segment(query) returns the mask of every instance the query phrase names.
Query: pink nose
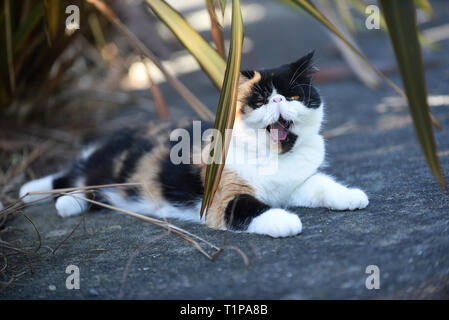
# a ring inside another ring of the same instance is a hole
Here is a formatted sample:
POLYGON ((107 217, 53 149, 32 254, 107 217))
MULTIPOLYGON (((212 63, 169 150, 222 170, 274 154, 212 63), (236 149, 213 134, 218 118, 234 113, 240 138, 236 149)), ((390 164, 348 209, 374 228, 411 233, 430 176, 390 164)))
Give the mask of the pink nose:
POLYGON ((273 101, 276 103, 278 103, 282 101, 282 97, 276 97, 272 99, 274 100, 273 101))

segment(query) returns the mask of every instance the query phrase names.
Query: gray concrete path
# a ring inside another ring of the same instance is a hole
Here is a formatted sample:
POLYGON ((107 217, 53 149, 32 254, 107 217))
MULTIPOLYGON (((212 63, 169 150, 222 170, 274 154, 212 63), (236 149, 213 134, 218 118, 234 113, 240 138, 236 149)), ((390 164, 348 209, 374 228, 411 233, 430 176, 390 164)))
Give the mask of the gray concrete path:
MULTIPOLYGON (((61 219, 51 205, 36 206, 26 211, 40 230, 44 247, 39 252, 43 258, 32 260, 33 273, 29 272, 0 294, 0 298, 27 299, 112 299, 118 297, 121 286, 124 299, 233 299, 374 298, 449 298, 449 195, 439 187, 430 172, 420 150, 406 106, 393 106, 385 100, 396 95, 384 84, 375 92, 350 79, 321 85, 320 89, 327 103, 327 121, 323 130, 331 135, 327 143, 327 172, 346 184, 362 188, 370 196, 370 206, 364 210, 353 212, 334 212, 324 209, 295 209, 303 221, 303 234, 283 240, 241 233, 228 233, 227 244, 240 248, 248 257, 251 263, 247 268, 238 252, 226 250, 214 261, 210 261, 189 245, 174 235, 166 236, 152 243, 138 253, 130 267, 124 288, 122 280, 126 265, 137 249, 163 232, 160 228, 129 217, 108 212, 87 214, 84 221, 53 255, 49 249, 58 246, 81 221, 81 217, 61 219), (79 290, 66 290, 66 267, 72 263, 80 268, 81 286, 79 290), (380 268, 380 290, 369 290, 365 287, 366 269, 371 264, 380 268)), ((253 50, 244 57, 243 67, 268 67, 294 59, 315 47, 318 66, 342 64, 341 60, 329 53, 329 42, 323 30, 313 21, 271 1, 241 2, 265 5, 265 18, 247 25, 246 34, 253 44, 253 50)), ((441 61, 439 67, 427 70, 429 95, 449 97, 449 43, 446 39, 440 51, 424 53, 426 57, 441 61)), ((359 37, 362 48, 371 59, 394 63, 388 39, 380 32, 365 32, 359 37)), ((447 103, 431 109, 444 126, 436 135, 440 158, 445 175, 449 179, 449 107, 447 103)), ((203 75, 198 72, 180 77, 194 92, 213 108, 218 100, 218 94, 203 75)), ((219 246, 223 244, 224 232, 211 230, 199 225, 173 220, 175 224, 219 246)), ((21 216, 12 225, 26 229, 26 247, 37 243, 30 224, 21 216)), ((443 1, 434 1, 439 17, 448 16, 449 6, 443 1)), ((170 105, 184 105, 174 94, 165 94, 170 105)), ((168 86, 162 86, 166 93, 172 92, 168 86)), ((398 76, 393 74, 392 79, 400 84, 398 76)))

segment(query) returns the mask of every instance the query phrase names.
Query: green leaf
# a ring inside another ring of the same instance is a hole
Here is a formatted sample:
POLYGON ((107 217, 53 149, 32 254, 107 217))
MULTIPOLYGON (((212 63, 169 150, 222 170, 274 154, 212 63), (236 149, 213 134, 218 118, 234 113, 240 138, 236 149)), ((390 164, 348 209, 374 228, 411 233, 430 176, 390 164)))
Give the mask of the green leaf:
POLYGON ((173 33, 184 46, 196 59, 202 68, 217 87, 217 88, 221 89, 225 72, 226 65, 225 61, 217 52, 198 32, 193 29, 179 13, 163 0, 146 0, 153 11, 159 18, 173 33))
POLYGON ((442 174, 436 150, 436 146, 432 129, 427 98, 426 86, 422 58, 421 49, 419 44, 416 20, 416 14, 413 0, 392 1, 390 0, 380 0, 385 19, 390 37, 396 57, 406 93, 410 110, 419 141, 424 154, 433 174, 443 187, 446 186, 444 178, 442 174))
POLYGON ((244 32, 239 0, 232 0, 232 14, 231 39, 223 85, 221 92, 214 126, 221 134, 221 141, 215 139, 211 145, 211 150, 214 150, 213 158, 221 161, 214 161, 207 166, 205 181, 205 189, 200 214, 202 216, 204 211, 209 207, 213 200, 214 194, 218 186, 223 168, 224 168, 226 156, 230 140, 230 136, 226 135, 226 130, 233 128, 235 116, 238 93, 238 88, 240 73, 240 66, 242 49, 244 32), (215 154, 218 150, 219 154, 215 154))
POLYGON ((354 21, 352 16, 351 13, 349 5, 347 1, 335 1, 335 4, 338 12, 340 16, 347 26, 351 32, 356 32, 356 29, 354 21))
POLYGON ((61 17, 63 17, 60 8, 61 1, 59 0, 50 0, 50 4, 49 2, 50 7, 49 20, 48 22, 50 34, 53 38, 57 38, 58 34, 61 29, 60 22, 61 17))
MULTIPOLYGON (((226 4, 227 0, 219 0, 219 4, 221 9, 222 14, 224 17, 226 6, 226 4)), ((215 2, 215 0, 214 0, 214 4, 215 2)))
MULTIPOLYGON (((421 45, 422 45, 427 48, 435 50, 440 48, 438 44, 438 43, 435 42, 426 37, 420 33, 419 34, 419 38, 421 45)), ((367 13, 365 11, 366 7, 365 3, 359 0, 349 0, 355 9, 361 14, 367 17, 367 13)), ((381 14, 380 17, 380 27, 383 31, 387 31, 386 23, 383 14, 381 14)), ((430 12, 432 10, 431 6, 430 8, 430 12)))
POLYGON ((426 12, 430 17, 434 17, 434 13, 432 7, 428 1, 429 0, 414 0, 416 6, 420 8, 426 12))
POLYGON ((95 12, 91 12, 88 17, 88 21, 90 28, 92 34, 94 38, 96 46, 100 50, 105 46, 106 42, 103 30, 100 22, 95 12))
POLYGON ((15 92, 15 79, 13 50, 11 24, 11 19, 10 0, 5 0, 4 5, 5 21, 6 41, 8 72, 10 84, 10 88, 11 92, 15 92))
POLYGON ((29 36, 41 20, 44 15, 44 3, 41 1, 35 5, 30 13, 24 22, 20 26, 16 33, 15 31, 13 38, 14 48, 15 55, 19 51, 28 39, 29 36))
MULTIPOLYGON (((370 65, 343 42, 331 33, 331 39, 334 43, 342 56, 346 61, 356 76, 366 85, 371 88, 376 88, 379 84, 379 80, 377 75, 370 65)), ((331 4, 331 0, 314 0, 317 8, 340 32, 340 33, 358 49, 358 47, 354 39, 342 20, 335 12, 335 8, 331 4)), ((337 1, 337 3, 347 3, 344 1, 337 1)))
POLYGON ((310 3, 305 0, 290 0, 290 2, 298 6, 304 10, 311 15, 330 31, 336 35, 339 38, 348 46, 374 70, 378 76, 379 76, 394 90, 401 96, 405 99, 406 97, 403 91, 393 82, 388 78, 379 70, 347 39, 329 20, 310 3))

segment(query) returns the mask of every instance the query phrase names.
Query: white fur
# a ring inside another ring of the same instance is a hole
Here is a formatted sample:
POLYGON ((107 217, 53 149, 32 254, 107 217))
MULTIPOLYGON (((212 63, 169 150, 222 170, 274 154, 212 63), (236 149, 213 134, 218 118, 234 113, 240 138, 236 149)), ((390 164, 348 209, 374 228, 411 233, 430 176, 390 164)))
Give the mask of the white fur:
MULTIPOLYGON (((88 206, 87 202, 85 201, 69 195, 60 196, 56 201, 55 205, 58 215, 62 217, 68 217, 80 214, 86 210, 88 206)), ((85 197, 85 195, 81 193, 77 192, 71 192, 76 196, 85 197)))
POLYGON ((285 210, 281 209, 270 209, 253 219, 249 225, 247 231, 248 232, 268 235, 272 237, 284 237, 293 236, 302 232, 302 225, 300 220, 298 216, 285 210))
POLYGON ((81 152, 80 158, 83 159, 87 159, 97 150, 98 146, 97 144, 89 144, 91 145, 87 145, 81 152))
POLYGON ((353 188, 347 188, 337 183, 330 177, 323 174, 316 174, 311 177, 299 188, 295 192, 292 198, 292 206, 317 207, 326 207, 335 210, 352 210, 365 208, 369 202, 367 196, 362 190, 353 188))
POLYGON ((29 193, 45 191, 53 189, 53 180, 61 174, 54 174, 56 175, 51 175, 38 179, 30 181, 24 184, 21 188, 19 192, 19 197, 25 196, 22 201, 26 203, 37 201, 43 201, 45 202, 51 200, 51 198, 44 199, 52 194, 42 194, 30 195, 24 196, 29 193))
MULTIPOLYGON (((263 146, 257 141, 247 141, 245 145, 258 145, 259 150, 265 147, 264 153, 270 154, 277 162, 277 169, 269 174, 261 174, 261 167, 256 164, 247 162, 245 163, 227 162, 225 166, 235 171, 254 188, 258 199, 273 207, 288 207, 292 202, 292 195, 309 177, 315 174, 324 161, 325 152, 324 141, 319 132, 323 116, 323 105, 316 109, 305 108, 299 101, 288 101, 284 98, 279 109, 276 104, 271 102, 255 110, 244 120, 236 121, 233 132, 232 139, 240 140, 250 136, 249 140, 257 134, 247 135, 248 131, 261 129, 265 130, 267 125, 276 121, 280 115, 286 119, 293 121, 292 131, 298 136, 295 146, 288 152, 279 155, 271 150, 269 146, 263 146), (268 120, 258 115, 259 111, 263 113, 272 113, 273 119, 268 120), (301 111, 293 111, 297 108, 301 111), (262 107, 266 109, 261 111, 262 107)), ((233 153, 241 152, 231 148, 227 157, 233 157, 233 153)), ((275 92, 273 97, 279 96, 275 92)))
MULTIPOLYGON (((120 194, 109 189, 102 189, 101 193, 107 200, 110 204, 118 208, 145 215, 152 216, 163 219, 175 218, 204 224, 205 220, 200 218, 199 214, 201 203, 198 204, 195 208, 187 209, 184 207, 176 207, 167 203, 156 204, 143 199, 137 200, 128 200, 122 197, 120 194)), ((88 203, 84 201, 71 196, 60 196, 56 202, 56 208, 60 217, 67 217, 80 214, 88 208, 88 203)), ((83 197, 85 196, 74 191, 73 193, 83 197)))
POLYGON ((102 190, 102 193, 113 206, 130 211, 163 219, 174 218, 180 219, 188 221, 204 223, 205 215, 201 221, 199 213, 200 211, 201 203, 198 203, 196 207, 187 209, 184 207, 178 207, 165 203, 158 204, 147 201, 143 199, 130 201, 130 200, 125 199, 116 192, 108 190, 102 190))

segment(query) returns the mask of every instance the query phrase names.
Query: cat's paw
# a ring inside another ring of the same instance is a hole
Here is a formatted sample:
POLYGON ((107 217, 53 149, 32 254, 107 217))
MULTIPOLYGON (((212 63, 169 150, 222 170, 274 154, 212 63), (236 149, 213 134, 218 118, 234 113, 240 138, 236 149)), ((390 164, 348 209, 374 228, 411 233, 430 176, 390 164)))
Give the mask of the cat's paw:
POLYGON ((77 199, 71 196, 60 196, 56 201, 55 205, 58 215, 62 217, 68 217, 81 214, 82 212, 86 210, 87 206, 87 204, 85 201, 77 199))
POLYGON ((46 202, 51 200, 51 194, 30 194, 28 193, 39 192, 53 189, 53 181, 54 177, 51 175, 46 177, 35 180, 30 181, 26 183, 21 187, 19 192, 19 196, 24 203, 28 203, 38 201, 46 202))
POLYGON ((367 195, 363 191, 359 189, 354 188, 352 189, 345 189, 332 195, 328 200, 326 205, 329 209, 336 210, 351 210, 362 209, 368 206, 369 202, 367 195))
POLYGON ((251 222, 248 227, 247 232, 262 234, 268 235, 272 237, 284 237, 293 236, 302 232, 302 225, 299 218, 296 214, 290 213, 285 210, 281 209, 271 209, 254 218, 251 222))

